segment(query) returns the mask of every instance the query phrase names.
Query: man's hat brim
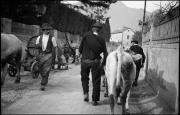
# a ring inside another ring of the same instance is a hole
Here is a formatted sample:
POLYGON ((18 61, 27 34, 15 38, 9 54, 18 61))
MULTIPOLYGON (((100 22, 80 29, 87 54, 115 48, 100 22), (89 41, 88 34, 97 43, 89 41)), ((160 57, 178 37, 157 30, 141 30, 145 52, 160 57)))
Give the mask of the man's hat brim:
POLYGON ((42 25, 42 30, 51 30, 53 28, 48 24, 46 23, 42 25))
POLYGON ((46 27, 42 28, 42 30, 51 30, 53 28, 51 27, 46 27))
POLYGON ((101 29, 103 27, 101 26, 91 26, 94 27, 101 29))
POLYGON ((138 41, 136 40, 132 40, 131 43, 133 42, 138 43, 138 41))
POLYGON ((100 29, 102 28, 102 25, 99 23, 95 23, 95 25, 94 23, 92 27, 96 27, 100 29))

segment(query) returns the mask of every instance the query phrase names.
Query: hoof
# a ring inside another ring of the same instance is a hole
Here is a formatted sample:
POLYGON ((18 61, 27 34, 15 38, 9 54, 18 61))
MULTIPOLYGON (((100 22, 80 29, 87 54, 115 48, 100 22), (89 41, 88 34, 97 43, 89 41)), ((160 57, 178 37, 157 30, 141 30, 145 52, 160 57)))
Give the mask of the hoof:
POLYGON ((108 94, 106 93, 104 93, 104 97, 108 97, 108 94))
POLYGON ((20 80, 15 80, 16 85, 17 84, 20 83, 20 80))
POLYGON ((84 96, 84 101, 88 102, 89 100, 89 94, 87 92, 84 96))
POLYGON ((126 114, 130 115, 130 113, 129 109, 126 109, 126 114))
POLYGON ((92 101, 92 105, 94 106, 98 105, 98 102, 96 101, 92 101))
POLYGON ((32 77, 33 79, 37 79, 39 75, 39 73, 32 73, 32 77))
POLYGON ((130 113, 129 109, 127 109, 123 111, 122 114, 129 115, 130 115, 130 113))
POLYGON ((1 87, 5 84, 1 82, 1 87))
POLYGON ((43 84, 40 88, 41 91, 45 91, 45 86, 43 84))

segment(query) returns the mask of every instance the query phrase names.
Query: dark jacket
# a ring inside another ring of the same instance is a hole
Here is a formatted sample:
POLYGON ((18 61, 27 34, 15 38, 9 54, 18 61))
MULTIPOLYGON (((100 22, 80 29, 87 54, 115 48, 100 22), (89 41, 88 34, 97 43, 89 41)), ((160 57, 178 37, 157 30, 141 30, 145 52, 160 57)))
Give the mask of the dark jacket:
POLYGON ((101 54, 103 52, 105 58, 104 59, 102 64, 104 65, 106 60, 107 54, 107 50, 105 40, 98 35, 94 35, 92 32, 92 31, 85 33, 81 42, 79 49, 80 54, 82 54, 82 60, 87 59, 93 60, 96 59, 101 59, 100 53, 101 54))
POLYGON ((136 54, 141 54, 142 56, 142 63, 146 62, 145 61, 145 56, 142 48, 138 45, 134 45, 130 47, 131 52, 132 51, 136 54))

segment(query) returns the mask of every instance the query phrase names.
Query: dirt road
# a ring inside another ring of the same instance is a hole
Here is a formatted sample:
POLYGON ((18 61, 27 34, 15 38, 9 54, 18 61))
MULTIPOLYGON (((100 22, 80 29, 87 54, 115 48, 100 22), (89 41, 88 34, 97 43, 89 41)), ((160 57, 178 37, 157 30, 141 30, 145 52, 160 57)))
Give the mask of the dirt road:
MULTIPOLYGON (((22 74, 22 79, 20 84, 14 84, 14 78, 9 78, 8 75, 5 85, 1 89, 1 108, 2 114, 40 114, 38 113, 45 114, 110 114, 110 108, 108 104, 108 98, 104 98, 104 87, 101 87, 101 97, 98 106, 92 106, 91 101, 92 87, 92 83, 90 78, 90 102, 83 102, 83 96, 81 84, 80 73, 80 65, 70 65, 69 70, 53 70, 50 74, 49 82, 46 91, 39 91, 40 85, 40 78, 36 79, 32 79, 31 74, 26 72, 22 74)), ((129 103, 130 105, 130 112, 133 113, 157 113, 155 114, 162 113, 171 113, 171 110, 164 103, 159 100, 157 95, 153 93, 152 89, 148 85, 142 78, 143 78, 141 74, 141 79, 140 83, 138 87, 134 88, 131 94, 131 98, 129 103)), ((115 114, 121 113, 121 105, 117 105, 115 109, 115 114)))

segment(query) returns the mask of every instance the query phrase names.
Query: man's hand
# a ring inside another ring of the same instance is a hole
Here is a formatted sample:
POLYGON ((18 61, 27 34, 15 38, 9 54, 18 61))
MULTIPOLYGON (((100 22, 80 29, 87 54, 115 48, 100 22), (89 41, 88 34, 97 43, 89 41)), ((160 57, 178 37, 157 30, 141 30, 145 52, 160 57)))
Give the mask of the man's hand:
POLYGON ((41 48, 41 45, 40 44, 36 44, 35 47, 37 49, 41 48))
POLYGON ((136 55, 131 55, 134 61, 135 60, 136 61, 142 59, 142 55, 138 54, 134 54, 136 55))
POLYGON ((78 58, 79 56, 80 60, 82 58, 82 54, 79 54, 78 58))
POLYGON ((144 62, 141 66, 142 69, 144 66, 144 62))

